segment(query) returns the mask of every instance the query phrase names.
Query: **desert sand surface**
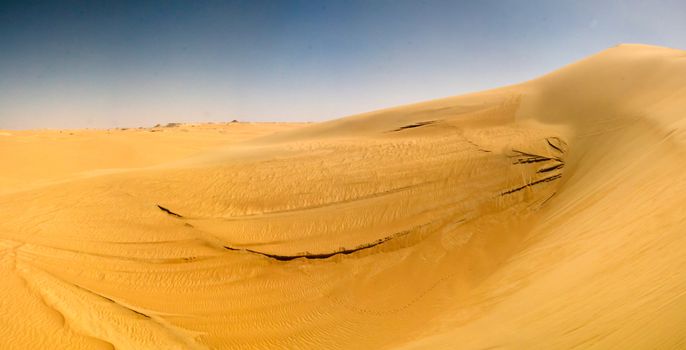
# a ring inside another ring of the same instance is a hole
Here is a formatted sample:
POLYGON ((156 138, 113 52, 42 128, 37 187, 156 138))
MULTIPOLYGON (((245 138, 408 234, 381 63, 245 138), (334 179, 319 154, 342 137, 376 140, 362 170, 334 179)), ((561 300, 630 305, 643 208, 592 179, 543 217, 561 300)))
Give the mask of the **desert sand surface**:
POLYGON ((489 91, 393 108, 315 124, 245 123, 181 125, 145 129, 0 131, 0 342, 3 349, 686 349, 686 56, 686 51, 639 45, 620 45, 528 82, 489 91))

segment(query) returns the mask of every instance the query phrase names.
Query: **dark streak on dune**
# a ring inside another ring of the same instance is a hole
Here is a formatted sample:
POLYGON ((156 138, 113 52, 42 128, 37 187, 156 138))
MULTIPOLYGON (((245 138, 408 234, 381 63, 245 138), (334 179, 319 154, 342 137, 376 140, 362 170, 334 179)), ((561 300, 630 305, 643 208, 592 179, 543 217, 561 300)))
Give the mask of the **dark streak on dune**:
POLYGON ((537 172, 538 173, 544 173, 560 169, 564 167, 564 163, 560 163, 552 166, 547 167, 539 169, 537 172))
POLYGON ((137 311, 118 302, 112 299, 101 294, 86 288, 74 283, 72 283, 72 285, 95 296, 99 297, 118 306, 128 310, 134 313, 149 319, 151 318, 150 316, 141 312, 137 311))
POLYGON ((233 251, 244 251, 260 255, 280 261, 288 261, 300 258, 311 259, 326 259, 338 255, 346 255, 374 247, 390 240, 398 236, 398 234, 383 238, 371 243, 361 245, 357 247, 348 249, 344 248, 340 248, 338 251, 323 253, 312 253, 306 252, 293 255, 283 255, 267 253, 248 249, 235 248, 228 246, 224 246, 225 249, 233 251))
MULTIPOLYGON (((553 161, 553 165, 548 165, 535 171, 538 174, 547 173, 562 169, 564 167, 565 163, 563 159, 559 157, 549 157, 537 154, 525 152, 514 149, 511 150, 517 155, 511 156, 509 157, 511 158, 519 157, 513 164, 515 165, 553 161)), ((561 178, 563 174, 559 173, 526 184, 501 193, 501 196, 511 194, 532 186, 543 183, 554 181, 561 178)), ((550 137, 545 139, 548 145, 555 150, 563 154, 565 153, 562 147, 566 146, 566 143, 562 140, 556 137, 550 137), (556 145, 550 140, 556 140, 561 146, 556 145)), ((545 204, 554 194, 544 201, 545 204)))
POLYGON ((164 212, 165 212, 170 215, 180 218, 183 218, 183 216, 172 211, 166 208, 159 205, 157 205, 158 208, 164 212))
POLYGON ((517 192, 526 188, 529 187, 542 183, 549 182, 557 180, 561 178, 562 174, 557 174, 552 176, 528 183, 522 186, 509 190, 501 193, 501 197, 502 196, 517 192))
POLYGON ((554 139, 555 139, 562 144, 563 144, 563 141, 558 138, 547 138, 546 141, 550 147, 551 146, 554 149, 561 153, 564 153, 564 151, 559 147, 555 145, 549 140, 554 139))
POLYGON ((562 162, 561 158, 555 157, 548 157, 540 155, 524 152, 517 150, 511 150, 518 155, 512 156, 510 158, 519 157, 513 164, 524 164, 541 162, 548 161, 555 161, 562 162))
MULTIPOLYGON (((347 255, 364 250, 369 249, 387 242, 393 239, 409 234, 419 228, 430 224, 431 223, 426 223, 413 228, 398 232, 370 243, 360 245, 354 248, 346 248, 342 247, 335 251, 323 253, 313 253, 305 252, 292 255, 283 255, 267 253, 243 248, 238 248, 227 246, 222 246, 226 249, 232 251, 243 251, 264 256, 273 259, 280 261, 289 261, 301 258, 313 260, 318 259, 326 259, 338 255, 347 255)), ((458 223, 462 222, 466 219, 459 219, 458 223)))
POLYGON ((418 122, 413 124, 409 124, 404 126, 402 126, 394 130, 391 130, 394 132, 401 131, 406 129, 415 128, 423 126, 432 124, 436 122, 437 121, 421 121, 423 122, 418 122))

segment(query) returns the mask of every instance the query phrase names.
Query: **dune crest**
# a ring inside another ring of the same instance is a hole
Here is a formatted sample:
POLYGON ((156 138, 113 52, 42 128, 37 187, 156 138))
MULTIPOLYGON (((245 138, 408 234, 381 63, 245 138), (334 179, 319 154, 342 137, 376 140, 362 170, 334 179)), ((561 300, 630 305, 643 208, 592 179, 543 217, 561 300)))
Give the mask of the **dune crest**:
POLYGON ((681 267, 686 266, 686 177, 680 169, 686 162, 686 51, 641 45, 620 45, 531 81, 499 89, 382 110, 312 125, 239 123, 136 130, 14 132, 0 140, 0 150, 6 171, 0 178, 0 269, 6 281, 1 286, 0 347, 6 349, 44 348, 191 349, 455 349, 678 348, 686 344, 686 274, 681 267))

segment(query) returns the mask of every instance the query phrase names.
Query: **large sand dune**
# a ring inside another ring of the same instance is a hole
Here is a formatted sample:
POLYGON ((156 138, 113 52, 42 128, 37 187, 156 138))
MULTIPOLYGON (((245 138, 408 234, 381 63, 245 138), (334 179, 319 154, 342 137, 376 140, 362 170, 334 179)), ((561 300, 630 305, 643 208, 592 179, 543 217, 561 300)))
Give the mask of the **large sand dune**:
POLYGON ((235 124, 106 131, 3 131, 0 135, 0 305, 0 348, 5 349, 500 349, 686 349, 686 69, 686 51, 636 45, 621 45, 532 81, 495 90, 394 108, 317 124, 235 124))

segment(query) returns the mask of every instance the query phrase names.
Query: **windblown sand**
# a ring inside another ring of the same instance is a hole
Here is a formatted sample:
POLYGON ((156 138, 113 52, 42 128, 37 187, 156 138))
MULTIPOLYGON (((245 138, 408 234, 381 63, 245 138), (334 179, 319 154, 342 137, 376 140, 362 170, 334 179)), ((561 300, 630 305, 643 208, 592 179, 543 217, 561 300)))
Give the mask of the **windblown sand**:
POLYGON ((189 125, 126 130, 0 131, 0 349, 686 349, 686 51, 624 44, 532 81, 495 90, 374 112, 317 124, 242 123, 189 125))

